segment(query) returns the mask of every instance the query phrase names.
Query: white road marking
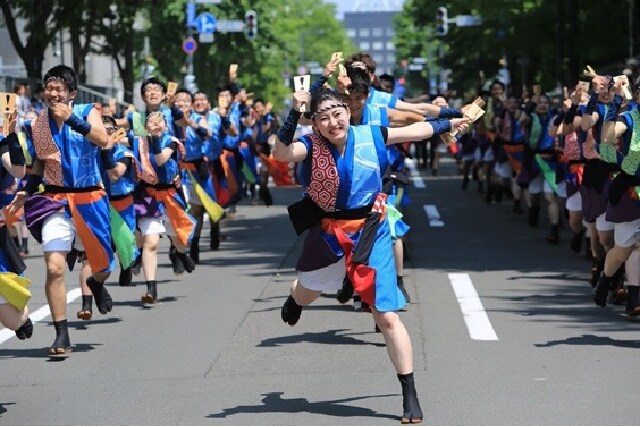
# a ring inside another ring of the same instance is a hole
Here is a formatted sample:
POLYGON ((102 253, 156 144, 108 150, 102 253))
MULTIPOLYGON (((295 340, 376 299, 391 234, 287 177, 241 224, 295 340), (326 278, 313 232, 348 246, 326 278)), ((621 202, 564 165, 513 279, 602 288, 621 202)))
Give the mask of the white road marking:
POLYGON ((404 162, 406 166, 410 173, 411 180, 416 188, 426 188, 425 182, 416 168, 414 159, 405 158, 404 162))
MULTIPOLYGON (((30 313, 29 317, 34 324, 50 316, 51 313, 48 305, 44 305, 35 311, 30 313)), ((0 344, 1 344, 10 339, 15 337, 15 331, 5 328, 0 331, 0 344)), ((71 303, 77 299, 81 296, 81 288, 78 287, 71 290, 67 293, 67 304, 71 303)))
POLYGON ((497 334, 493 328, 490 321, 470 278, 467 273, 449 273, 448 276, 461 309, 465 323, 468 329, 471 339, 478 340, 498 340, 497 334))
POLYGON ((430 227, 444 227, 444 223, 441 219, 440 215, 435 205, 422 205, 425 211, 429 220, 430 227))

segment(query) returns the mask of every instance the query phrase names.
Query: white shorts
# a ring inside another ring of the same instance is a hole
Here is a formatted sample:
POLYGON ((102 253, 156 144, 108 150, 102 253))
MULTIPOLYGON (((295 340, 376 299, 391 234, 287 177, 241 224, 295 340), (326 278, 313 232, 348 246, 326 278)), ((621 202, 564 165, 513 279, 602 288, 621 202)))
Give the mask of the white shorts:
POLYGON ((496 162, 494 169, 495 172, 498 177, 503 178, 511 178, 512 176, 512 168, 509 162, 505 161, 506 162, 496 162))
POLYGON ((156 235, 165 234, 169 236, 175 237, 176 233, 166 215, 161 216, 163 217, 157 218, 140 218, 138 221, 138 227, 140 231, 143 236, 152 235, 156 235))
POLYGON ((640 218, 630 222, 618 223, 614 223, 614 235, 615 245, 621 247, 627 248, 633 246, 637 242, 640 235, 640 218))
MULTIPOLYGON (((555 192, 541 173, 537 176, 529 183, 528 190, 530 194, 539 194, 543 192, 550 194, 555 192)), ((557 191, 554 193, 561 197, 566 197, 566 182, 561 183, 557 184, 557 191)))
POLYGON ((581 194, 580 192, 576 192, 571 196, 567 198, 566 203, 566 209, 573 212, 581 212, 582 210, 582 201, 581 194))
POLYGON ((193 185, 189 184, 185 184, 183 187, 185 190, 185 194, 186 202, 193 205, 202 206, 202 203, 199 196, 197 194, 193 185))
POLYGON ((85 251, 80 238, 76 239, 76 230, 72 219, 65 216, 65 213, 59 212, 51 215, 44 220, 42 228, 42 246, 43 252, 69 252, 74 247, 79 251, 85 251))
POLYGON ((307 272, 298 271, 298 279, 300 284, 306 289, 318 291, 336 291, 341 289, 346 272, 346 268, 344 259, 340 259, 339 261, 324 268, 307 272))
POLYGON ((597 231, 610 231, 614 230, 614 223, 606 220, 605 218, 606 214, 606 212, 601 214, 596 218, 596 227, 597 231))

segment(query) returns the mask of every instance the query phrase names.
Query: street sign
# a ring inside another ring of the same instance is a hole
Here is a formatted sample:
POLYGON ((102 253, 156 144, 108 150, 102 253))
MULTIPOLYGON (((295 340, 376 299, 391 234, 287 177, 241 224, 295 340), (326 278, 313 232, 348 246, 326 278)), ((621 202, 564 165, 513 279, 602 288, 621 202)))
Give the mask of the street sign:
POLYGON ((196 14, 195 3, 189 2, 186 5, 186 24, 187 28, 195 26, 195 18, 196 14))
POLYGON ((412 61, 415 64, 426 64, 428 61, 428 59, 423 57, 414 57, 412 61))
POLYGON ((219 20, 217 22, 216 31, 221 33, 234 32, 243 32, 245 24, 243 20, 219 20))
POLYGON ((218 4, 222 2, 222 0, 195 0, 195 3, 204 4, 218 4))
POLYGON ((412 71, 419 71, 423 70, 423 65, 419 64, 410 64, 408 67, 409 70, 412 71))
POLYGON ((195 27, 198 33, 213 33, 216 29, 216 25, 217 21, 215 17, 211 14, 206 12, 199 15, 195 20, 195 27))
POLYGON ((184 52, 188 54, 192 54, 196 51, 197 47, 197 44, 195 40, 191 37, 184 39, 182 43, 182 48, 184 52))
POLYGON ((214 33, 200 33, 199 36, 199 43, 212 43, 214 40, 214 33))
POLYGON ((455 23, 458 27, 473 26, 478 26, 482 24, 482 17, 477 15, 457 15, 455 18, 455 23))

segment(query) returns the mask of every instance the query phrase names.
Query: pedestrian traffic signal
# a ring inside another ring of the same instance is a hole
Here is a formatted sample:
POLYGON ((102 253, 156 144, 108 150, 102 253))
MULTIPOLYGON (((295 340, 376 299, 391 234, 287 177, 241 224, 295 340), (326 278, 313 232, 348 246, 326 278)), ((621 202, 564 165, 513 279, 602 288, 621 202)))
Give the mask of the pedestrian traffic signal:
POLYGON ((245 13, 245 34, 248 40, 255 40, 257 33, 258 28, 257 23, 257 14, 254 10, 250 10, 245 13))
POLYGON ((438 7, 436 15, 436 32, 435 30, 437 36, 445 36, 448 32, 448 12, 446 7, 438 7))

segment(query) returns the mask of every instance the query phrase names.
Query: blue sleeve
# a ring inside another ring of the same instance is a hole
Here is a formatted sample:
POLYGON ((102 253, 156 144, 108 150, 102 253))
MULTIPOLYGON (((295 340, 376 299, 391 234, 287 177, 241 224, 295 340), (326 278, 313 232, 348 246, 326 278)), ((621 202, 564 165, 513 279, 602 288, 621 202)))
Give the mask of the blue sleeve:
POLYGON ((396 108, 396 104, 398 100, 398 99, 396 96, 392 95, 390 95, 388 105, 389 108, 396 108))
POLYGON ((389 127, 390 124, 388 116, 387 108, 385 107, 379 107, 380 109, 380 116, 381 120, 380 121, 382 126, 389 127))
POLYGON ((387 154, 386 138, 383 135, 382 131, 383 127, 379 126, 371 126, 371 130, 373 137, 377 153, 381 176, 385 173, 389 165, 389 160, 387 154))

